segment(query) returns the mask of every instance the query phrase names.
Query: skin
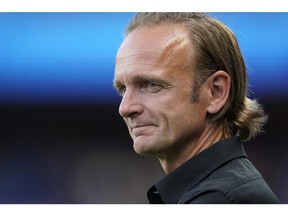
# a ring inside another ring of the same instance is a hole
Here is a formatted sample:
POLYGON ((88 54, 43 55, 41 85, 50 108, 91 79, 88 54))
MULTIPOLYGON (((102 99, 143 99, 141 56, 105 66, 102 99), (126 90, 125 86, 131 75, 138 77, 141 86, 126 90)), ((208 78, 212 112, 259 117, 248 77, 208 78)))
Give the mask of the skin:
POLYGON ((193 60, 195 57, 195 49, 189 40, 188 33, 184 26, 177 24, 163 24, 158 26, 146 27, 139 27, 132 31, 124 40, 117 53, 114 80, 114 87, 122 96, 122 100, 119 108, 119 112, 126 124, 133 141, 134 150, 139 154, 157 157, 166 173, 171 172, 192 157, 218 141, 224 137, 222 125, 216 122, 207 122, 207 115, 217 113, 225 104, 229 95, 230 81, 229 75, 223 71, 217 71, 205 82, 201 88, 199 100, 196 102, 192 102, 192 93, 193 81, 195 78, 195 69, 193 69, 193 60))

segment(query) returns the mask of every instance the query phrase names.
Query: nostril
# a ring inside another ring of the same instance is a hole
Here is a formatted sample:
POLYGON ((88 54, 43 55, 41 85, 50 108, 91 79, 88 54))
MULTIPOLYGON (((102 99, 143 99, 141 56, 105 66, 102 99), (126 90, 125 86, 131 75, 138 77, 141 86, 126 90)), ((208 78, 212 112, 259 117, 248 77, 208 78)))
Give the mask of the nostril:
POLYGON ((139 103, 135 101, 131 102, 133 101, 122 100, 120 105, 119 108, 119 114, 123 117, 133 117, 133 116, 141 114, 143 111, 143 106, 139 103))
POLYGON ((139 112, 136 106, 135 105, 125 106, 121 106, 120 104, 119 110, 119 114, 123 117, 131 117, 133 115, 137 114, 139 112))

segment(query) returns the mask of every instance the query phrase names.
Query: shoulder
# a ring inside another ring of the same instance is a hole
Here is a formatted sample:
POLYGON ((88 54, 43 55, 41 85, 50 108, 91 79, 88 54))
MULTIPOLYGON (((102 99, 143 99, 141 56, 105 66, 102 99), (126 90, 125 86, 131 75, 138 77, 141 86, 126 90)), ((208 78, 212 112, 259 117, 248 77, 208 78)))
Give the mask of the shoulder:
POLYGON ((263 179, 264 178, 259 178, 244 183, 232 188, 228 191, 227 188, 221 187, 215 184, 214 186, 207 187, 203 186, 196 190, 192 190, 187 193, 185 198, 182 201, 182 203, 205 204, 274 204, 279 203, 278 199, 271 190, 263 179))
POLYGON ((186 194, 182 197, 181 202, 184 203, 205 203, 216 204, 241 203, 245 204, 252 203, 258 204, 263 203, 279 203, 279 201, 267 184, 261 175, 251 163, 246 159, 232 161, 224 166, 223 166, 217 170, 208 177, 204 179, 194 187, 188 190, 186 194))

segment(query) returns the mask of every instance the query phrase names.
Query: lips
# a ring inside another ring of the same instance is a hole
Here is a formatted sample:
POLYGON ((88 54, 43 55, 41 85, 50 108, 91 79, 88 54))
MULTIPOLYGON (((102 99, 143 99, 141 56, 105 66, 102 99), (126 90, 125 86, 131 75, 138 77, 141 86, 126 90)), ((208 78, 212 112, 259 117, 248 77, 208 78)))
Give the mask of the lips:
POLYGON ((132 126, 132 129, 134 129, 142 127, 150 126, 152 125, 135 125, 137 126, 132 126))
POLYGON ((149 131, 146 130, 149 130, 150 127, 155 127, 155 125, 151 124, 139 124, 137 125, 133 125, 131 128, 132 133, 136 136, 145 134, 149 131))
POLYGON ((137 125, 132 125, 131 128, 132 130, 138 128, 152 126, 156 126, 152 124, 135 124, 137 125))

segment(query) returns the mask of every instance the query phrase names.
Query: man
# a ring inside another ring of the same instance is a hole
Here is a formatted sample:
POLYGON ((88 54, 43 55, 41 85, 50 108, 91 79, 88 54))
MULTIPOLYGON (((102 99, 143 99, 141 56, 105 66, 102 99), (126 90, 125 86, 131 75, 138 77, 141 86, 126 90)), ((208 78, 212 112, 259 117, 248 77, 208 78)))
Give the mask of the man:
POLYGON ((150 188, 147 194, 150 203, 280 203, 277 198, 263 179, 261 175, 246 157, 241 141, 245 141, 256 135, 261 129, 267 118, 263 110, 258 102, 247 98, 247 76, 244 62, 236 39, 231 30, 219 21, 201 13, 139 13, 131 20, 127 28, 125 38, 117 53, 115 70, 114 87, 122 96, 119 112, 127 125, 130 134, 133 140, 134 150, 141 155, 154 156, 158 158, 167 176, 150 188))

